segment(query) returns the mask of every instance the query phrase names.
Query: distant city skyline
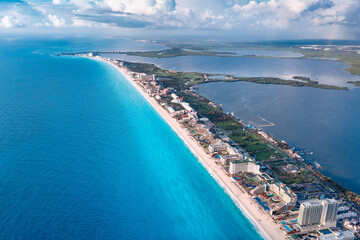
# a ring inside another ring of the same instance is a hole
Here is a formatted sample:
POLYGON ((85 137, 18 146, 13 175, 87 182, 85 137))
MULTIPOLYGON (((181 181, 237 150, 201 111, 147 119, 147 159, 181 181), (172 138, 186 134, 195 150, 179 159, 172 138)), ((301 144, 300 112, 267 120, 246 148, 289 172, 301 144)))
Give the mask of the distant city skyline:
POLYGON ((360 2, 355 0, 259 0, 255 1, 243 0, 208 0, 204 1, 174 0, 58 0, 47 1, 32 0, 6 0, 0 2, 0 33, 30 33, 73 34, 84 35, 101 33, 107 36, 144 35, 154 34, 221 35, 232 35, 237 39, 257 40, 266 39, 360 39, 359 17, 360 9, 360 2))

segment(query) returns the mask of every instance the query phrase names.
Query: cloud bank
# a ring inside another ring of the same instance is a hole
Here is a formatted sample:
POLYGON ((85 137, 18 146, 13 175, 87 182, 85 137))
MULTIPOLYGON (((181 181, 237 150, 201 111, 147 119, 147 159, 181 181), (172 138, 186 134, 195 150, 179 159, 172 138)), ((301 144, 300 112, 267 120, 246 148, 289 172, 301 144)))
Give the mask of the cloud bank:
POLYGON ((118 29, 173 30, 180 30, 185 29, 194 31, 203 30, 220 32, 225 31, 230 31, 238 35, 285 35, 307 38, 313 37, 332 38, 356 38, 360 35, 359 24, 360 2, 356 0, 229 0, 206 0, 202 1, 184 0, 49 0, 45 1, 37 0, 17 0, 13 1, 0 1, 0 28, 6 29, 23 28, 29 29, 50 28, 62 29, 77 28, 87 29, 91 28, 95 31, 106 28, 111 29, 118 29))

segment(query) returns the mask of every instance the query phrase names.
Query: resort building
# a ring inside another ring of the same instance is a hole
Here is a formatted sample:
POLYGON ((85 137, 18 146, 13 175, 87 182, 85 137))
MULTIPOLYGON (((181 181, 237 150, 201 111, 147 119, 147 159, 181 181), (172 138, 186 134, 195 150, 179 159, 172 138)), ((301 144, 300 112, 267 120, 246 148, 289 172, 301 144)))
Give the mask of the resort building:
POLYGON ((239 151, 235 148, 228 145, 227 149, 226 150, 229 155, 238 155, 239 153, 239 151))
POLYGON ((190 107, 189 103, 185 102, 181 102, 182 107, 186 110, 190 112, 194 112, 193 108, 190 107))
POLYGON ((260 184, 262 185, 259 185, 252 190, 251 189, 251 194, 254 195, 258 195, 266 192, 266 185, 264 184, 260 184))
POLYGON ((221 155, 220 158, 220 162, 224 165, 228 165, 232 162, 235 161, 242 160, 242 155, 236 154, 232 155, 221 155))
POLYGON ((202 117, 204 118, 199 118, 199 121, 201 121, 205 123, 206 124, 210 122, 211 121, 207 118, 206 118, 202 117))
POLYGON ((203 124, 197 124, 194 128, 194 130, 197 132, 195 133, 200 135, 205 139, 210 142, 213 142, 214 140, 213 133, 212 135, 211 128, 203 124))
POLYGON ((137 79, 141 81, 155 81, 155 75, 148 75, 144 73, 138 73, 135 75, 136 79, 137 79))
POLYGON ((284 184, 280 182, 278 182, 268 185, 268 190, 271 191, 281 198, 281 200, 288 204, 292 204, 295 206, 297 199, 297 195, 293 193, 293 191, 284 184))
POLYGON ((276 182, 268 185, 268 191, 269 191, 275 194, 281 201, 281 203, 275 207, 271 209, 271 214, 279 214, 287 212, 291 210, 295 209, 297 200, 297 195, 289 188, 284 184, 280 182, 276 182))
POLYGON ((233 175, 236 174, 240 173, 244 173, 249 172, 255 174, 260 174, 260 165, 252 161, 246 160, 238 160, 230 162, 229 173, 233 175))
POLYGON ((164 95, 166 95, 175 90, 172 88, 166 88, 162 90, 161 89, 161 93, 164 95))
POLYGON ((323 210, 324 214, 322 214, 321 223, 321 224, 326 225, 327 225, 330 227, 335 227, 336 225, 338 208, 339 206, 338 201, 337 201, 334 199, 324 199, 323 201, 322 199, 323 206, 323 210))
MULTIPOLYGON (((275 183, 261 184, 256 187, 250 191, 251 194, 257 196, 256 199, 262 199, 263 202, 266 202, 267 209, 263 208, 271 215, 277 215, 281 214, 286 213, 296 208, 297 197, 286 185, 280 182, 275 183)), ((266 180, 266 174, 261 172, 261 177, 266 180)), ((272 179, 268 181, 273 182, 272 179)))
POLYGON ((173 92, 170 96, 174 99, 176 99, 180 100, 180 98, 174 93, 173 92))
POLYGON ((336 221, 338 206, 338 202, 333 199, 326 199, 322 200, 316 199, 312 199, 301 203, 299 212, 298 221, 299 224, 302 229, 318 229, 332 227, 336 227, 336 221))
POLYGON ((221 152, 226 151, 229 145, 222 142, 217 142, 219 143, 209 145, 209 147, 208 147, 210 152, 214 153, 218 153, 221 152))
POLYGON ((140 80, 145 80, 147 77, 148 76, 144 73, 138 73, 136 76, 137 79, 140 80))
POLYGON ((258 130, 258 134, 262 136, 265 140, 267 140, 271 142, 275 142, 275 140, 270 136, 266 133, 260 130, 258 130))
POLYGON ((354 240, 355 237, 353 233, 349 231, 337 231, 339 232, 334 232, 327 234, 322 235, 320 236, 320 240, 354 240))
POLYGON ((287 165, 282 167, 282 170, 287 173, 296 173, 298 172, 298 168, 292 164, 287 164, 287 165))
POLYGON ((241 155, 237 149, 233 147, 231 147, 228 143, 224 143, 222 140, 218 139, 217 138, 217 142, 213 144, 210 145, 208 149, 209 149, 210 152, 215 153, 221 153, 225 152, 229 155, 241 155))
POLYGON ((167 107, 168 112, 172 115, 175 114, 175 110, 171 107, 169 107, 171 106, 167 107))

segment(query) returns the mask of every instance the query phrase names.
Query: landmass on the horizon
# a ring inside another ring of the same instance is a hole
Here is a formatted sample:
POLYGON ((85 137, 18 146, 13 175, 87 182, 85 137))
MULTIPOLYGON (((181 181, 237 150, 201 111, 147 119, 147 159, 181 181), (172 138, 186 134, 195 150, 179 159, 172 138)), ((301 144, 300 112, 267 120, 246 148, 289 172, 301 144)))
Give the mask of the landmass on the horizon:
MULTIPOLYGON (((292 79, 286 79, 288 80, 272 77, 241 77, 228 74, 221 74, 197 73, 193 72, 189 73, 176 72, 162 69, 152 64, 140 63, 136 63, 134 67, 139 71, 149 74, 155 74, 161 77, 166 77, 176 79, 182 84, 183 88, 185 84, 188 87, 205 82, 210 82, 221 81, 228 82, 241 81, 252 82, 262 84, 266 84, 287 85, 295 87, 308 87, 339 90, 348 90, 347 87, 336 86, 324 84, 319 84, 318 81, 311 80, 310 78, 302 76, 293 76, 292 79)), ((132 56, 136 56, 158 58, 165 58, 190 55, 197 56, 210 56, 225 57, 229 56, 234 57, 240 57, 273 58, 277 57, 251 56, 247 55, 243 56, 233 56, 237 54, 229 52, 225 52, 202 50, 198 50, 197 47, 186 45, 189 48, 196 48, 198 51, 193 51, 177 48, 171 48, 166 50, 154 51, 129 52, 113 51, 108 52, 100 51, 91 52, 93 55, 110 54, 124 54, 132 56)), ((85 54, 80 52, 78 53, 62 53, 58 55, 70 55, 85 54)), ((261 45, 257 47, 264 49, 271 48, 261 45)), ((225 46, 221 46, 221 48, 227 48, 234 45, 227 45, 225 46)), ((360 46, 354 46, 355 49, 360 48, 360 46)), ((210 47, 214 49, 214 46, 210 47)), ((356 50, 355 54, 357 54, 356 50)))
POLYGON ((299 41, 292 45, 290 40, 282 42, 276 41, 270 41, 266 43, 261 42, 255 43, 219 42, 181 42, 177 43, 163 41, 154 41, 152 42, 163 44, 170 48, 165 50, 153 51, 125 52, 118 51, 106 52, 95 52, 100 54, 102 53, 125 54, 135 56, 158 58, 164 58, 180 56, 197 56, 238 57, 247 58, 251 57, 256 58, 272 58, 276 59, 287 58, 287 57, 262 56, 260 55, 242 55, 232 52, 232 50, 248 50, 285 51, 299 53, 300 56, 291 58, 302 59, 318 59, 343 62, 351 65, 346 70, 352 74, 360 74, 360 63, 359 59, 360 49, 360 43, 352 41, 334 41, 330 44, 325 41, 314 41, 314 44, 304 44, 299 41), (337 44, 338 42, 342 44, 337 44))

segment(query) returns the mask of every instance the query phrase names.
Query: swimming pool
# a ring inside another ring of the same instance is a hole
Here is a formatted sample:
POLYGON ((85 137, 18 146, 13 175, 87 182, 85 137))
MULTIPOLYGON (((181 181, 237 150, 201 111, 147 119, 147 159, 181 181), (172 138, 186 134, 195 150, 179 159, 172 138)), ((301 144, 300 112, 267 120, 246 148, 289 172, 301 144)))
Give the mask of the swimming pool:
POLYGON ((260 201, 262 200, 258 197, 253 198, 264 208, 264 210, 268 211, 271 209, 268 207, 268 203, 266 202, 260 201))

